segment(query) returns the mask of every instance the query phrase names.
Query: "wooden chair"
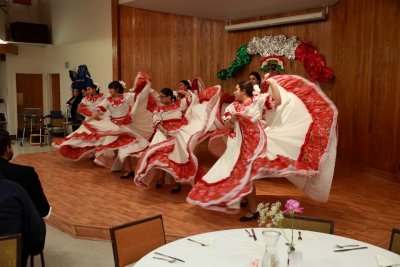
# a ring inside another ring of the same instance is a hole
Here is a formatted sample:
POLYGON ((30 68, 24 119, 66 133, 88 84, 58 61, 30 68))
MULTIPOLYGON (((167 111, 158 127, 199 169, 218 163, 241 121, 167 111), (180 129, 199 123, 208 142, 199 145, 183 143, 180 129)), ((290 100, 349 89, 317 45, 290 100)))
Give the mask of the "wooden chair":
POLYGON ((300 216, 293 216, 293 220, 290 216, 286 215, 285 214, 285 218, 284 218, 282 223, 282 227, 287 228, 292 228, 292 219, 293 221, 293 228, 295 229, 312 231, 330 234, 334 234, 334 221, 325 219, 300 216))
POLYGON ((16 235, 4 236, 0 237, 0 266, 5 267, 20 267, 21 265, 21 236, 22 235, 18 234, 16 235))
POLYGON ((162 215, 158 215, 156 216, 136 221, 115 227, 110 229, 115 265, 117 267, 125 266, 135 262, 151 251, 165 244, 166 244, 165 234, 163 224, 162 215))
POLYGON ((391 239, 389 247, 389 250, 395 253, 400 254, 400 229, 395 229, 395 227, 392 231, 391 239))

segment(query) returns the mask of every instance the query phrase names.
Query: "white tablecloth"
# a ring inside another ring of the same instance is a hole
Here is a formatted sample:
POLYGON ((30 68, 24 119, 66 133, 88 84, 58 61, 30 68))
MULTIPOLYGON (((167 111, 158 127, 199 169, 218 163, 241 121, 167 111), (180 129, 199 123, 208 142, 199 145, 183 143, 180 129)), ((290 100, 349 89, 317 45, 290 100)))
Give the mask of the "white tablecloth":
MULTIPOLYGON (((204 247, 185 238, 169 243, 155 250, 144 257, 133 266, 138 267, 172 266, 209 267, 249 267, 251 262, 257 259, 261 259, 264 252, 264 241, 262 233, 266 228, 254 228, 257 238, 257 242, 246 233, 245 229, 239 229, 211 232, 189 237, 194 240, 208 245, 204 247), (170 263, 166 261, 154 259, 152 257, 161 257, 153 253, 156 251, 165 254, 184 260, 186 263, 178 262, 170 263)), ((303 267, 379 267, 377 260, 377 256, 388 264, 400 263, 400 256, 389 251, 367 243, 339 236, 301 230, 302 241, 297 240, 299 231, 295 231, 295 244, 296 250, 303 252, 303 267), (350 245, 356 244, 369 247, 365 249, 343 252, 334 252, 336 245, 350 245)), ((283 235, 281 235, 278 245, 278 252, 280 259, 280 267, 286 267, 287 257, 287 247, 283 235)), ((286 229, 287 236, 290 237, 290 230, 286 229)))

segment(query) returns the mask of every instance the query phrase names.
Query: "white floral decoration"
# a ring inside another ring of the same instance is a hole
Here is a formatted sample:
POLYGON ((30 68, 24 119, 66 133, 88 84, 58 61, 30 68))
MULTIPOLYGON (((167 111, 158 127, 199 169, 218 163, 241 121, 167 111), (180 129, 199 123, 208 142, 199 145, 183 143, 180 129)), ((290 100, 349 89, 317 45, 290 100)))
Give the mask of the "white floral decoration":
POLYGON ((284 56, 291 60, 295 59, 295 51, 297 47, 301 42, 297 40, 297 37, 293 36, 288 39, 285 35, 279 34, 281 35, 269 36, 265 36, 261 38, 257 37, 253 37, 248 43, 247 52, 252 55, 259 54, 263 57, 272 56, 284 56))

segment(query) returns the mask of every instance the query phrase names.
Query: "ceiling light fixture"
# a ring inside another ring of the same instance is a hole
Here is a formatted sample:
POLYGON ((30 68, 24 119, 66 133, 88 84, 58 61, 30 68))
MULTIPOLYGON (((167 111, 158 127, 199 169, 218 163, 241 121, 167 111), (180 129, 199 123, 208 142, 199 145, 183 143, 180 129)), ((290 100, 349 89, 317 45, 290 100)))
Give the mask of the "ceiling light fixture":
POLYGON ((326 17, 326 12, 324 8, 322 11, 315 12, 298 15, 283 17, 251 22, 235 24, 229 24, 225 26, 225 31, 234 31, 250 29, 264 27, 276 26, 281 25, 296 23, 312 21, 320 20, 324 20, 326 17))

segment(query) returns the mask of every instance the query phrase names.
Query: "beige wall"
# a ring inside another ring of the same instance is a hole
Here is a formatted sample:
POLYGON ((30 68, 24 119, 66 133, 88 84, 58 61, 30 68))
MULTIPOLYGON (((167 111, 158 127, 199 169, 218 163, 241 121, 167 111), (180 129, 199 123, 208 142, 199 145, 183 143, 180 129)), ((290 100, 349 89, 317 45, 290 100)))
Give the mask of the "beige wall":
POLYGON ((61 93, 61 107, 65 113, 65 103, 70 96, 70 87, 71 81, 69 77, 68 69, 63 66, 66 61, 70 62, 70 67, 75 69, 81 64, 88 65, 92 78, 102 86, 102 90, 106 92, 106 87, 112 78, 112 47, 111 24, 111 0, 87 0, 83 1, 75 0, 64 1, 60 0, 54 0, 49 2, 51 17, 51 25, 54 44, 44 47, 28 45, 19 45, 19 55, 7 55, 6 66, 6 81, 0 81, 2 86, 5 82, 5 86, 0 88, 0 96, 4 96, 8 108, 9 118, 8 129, 12 135, 17 133, 17 116, 15 73, 42 73, 44 78, 43 84, 44 106, 45 112, 49 111, 51 97, 49 88, 48 75, 54 73, 60 73, 61 93))

